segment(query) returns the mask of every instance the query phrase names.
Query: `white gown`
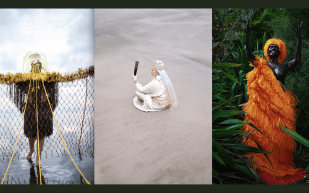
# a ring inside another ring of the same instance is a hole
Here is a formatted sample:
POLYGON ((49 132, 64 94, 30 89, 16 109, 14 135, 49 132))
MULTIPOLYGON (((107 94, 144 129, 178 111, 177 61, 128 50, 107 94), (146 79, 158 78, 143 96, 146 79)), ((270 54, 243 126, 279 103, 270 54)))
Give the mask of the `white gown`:
POLYGON ((144 86, 137 82, 136 85, 137 90, 135 94, 137 95, 133 98, 133 103, 136 108, 142 111, 148 112, 153 111, 160 111, 166 109, 170 104, 170 99, 169 99, 167 91, 166 91, 163 83, 160 76, 158 74, 151 82, 144 86))

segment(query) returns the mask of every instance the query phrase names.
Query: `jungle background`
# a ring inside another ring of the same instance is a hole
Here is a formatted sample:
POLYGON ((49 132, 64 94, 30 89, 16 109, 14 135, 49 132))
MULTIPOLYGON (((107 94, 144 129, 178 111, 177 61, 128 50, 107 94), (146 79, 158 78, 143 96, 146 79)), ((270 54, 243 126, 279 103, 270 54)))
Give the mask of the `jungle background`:
MULTIPOLYGON (((285 81, 285 85, 286 89, 291 90, 295 93, 299 101, 297 108, 300 112, 298 116, 296 128, 297 134, 291 132, 290 135, 296 139, 297 147, 294 160, 297 167, 301 167, 308 171, 309 160, 308 156, 309 152, 309 147, 308 143, 309 135, 307 131, 309 124, 308 118, 309 116, 309 48, 309 9, 213 9, 212 16, 212 49, 213 53, 212 88, 213 95, 212 99, 213 127, 212 131, 213 139, 213 184, 262 184, 258 176, 251 167, 252 163, 245 158, 244 152, 255 152, 262 153, 266 156, 271 152, 266 152, 261 148, 254 148, 241 144, 241 140, 248 135, 240 128, 246 123, 243 122, 245 115, 242 109, 243 104, 247 102, 248 98, 247 91, 247 84, 245 78, 245 74, 251 71, 254 67, 249 66, 245 48, 245 41, 246 37, 245 30, 247 23, 250 22, 250 36, 254 55, 263 56, 263 47, 266 41, 271 38, 278 38, 285 42, 287 49, 287 57, 285 61, 289 61, 295 58, 297 38, 292 28, 296 28, 302 20, 301 43, 301 63, 297 66, 295 70, 289 73, 285 81)), ((309 179, 298 183, 309 183, 309 179)), ((258 130, 252 123, 252 127, 258 130)))

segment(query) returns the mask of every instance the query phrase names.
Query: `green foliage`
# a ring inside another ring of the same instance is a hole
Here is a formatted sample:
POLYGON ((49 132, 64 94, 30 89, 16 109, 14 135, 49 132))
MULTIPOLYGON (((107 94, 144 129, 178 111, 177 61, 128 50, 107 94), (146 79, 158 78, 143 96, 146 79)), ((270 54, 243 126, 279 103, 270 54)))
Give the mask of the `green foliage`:
POLYGON ((263 50, 263 47, 266 41, 266 40, 271 38, 273 34, 273 28, 272 28, 270 23, 272 19, 279 17, 281 17, 283 13, 278 9, 258 9, 252 17, 251 19, 250 28, 250 34, 251 40, 257 40, 257 42, 252 42, 252 44, 253 48, 257 47, 263 50))
MULTIPOLYGON (((308 148, 309 148, 309 140, 306 139, 300 135, 295 132, 292 131, 285 127, 281 126, 280 126, 282 130, 283 130, 296 140, 298 142, 302 145, 308 148)), ((304 168, 307 164, 308 165, 308 155, 309 157, 308 151, 302 151, 301 145, 298 152, 299 156, 296 158, 299 160, 301 160, 301 162, 305 163, 304 168)), ((308 171, 308 169, 309 166, 307 166, 307 168, 305 168, 305 171, 308 171)), ((306 183, 309 184, 309 180, 307 180, 306 183)))
MULTIPOLYGON (((248 9, 244 10, 238 9, 219 9, 213 11, 213 80, 212 84, 213 92, 213 107, 212 112, 213 120, 212 124, 213 128, 212 134, 213 138, 213 183, 225 184, 242 183, 247 183, 251 184, 260 183, 260 180, 257 174, 251 167, 253 163, 246 159, 245 152, 251 152, 262 153, 267 157, 268 152, 263 151, 261 147, 257 144, 259 148, 255 148, 241 143, 242 139, 247 137, 245 132, 241 129, 247 123, 243 121, 244 119, 244 113, 241 109, 242 104, 248 100, 246 79, 244 81, 244 75, 252 69, 249 65, 246 53, 245 42, 245 37, 243 33, 247 22, 256 10, 248 9)), ((255 45, 257 46, 255 55, 256 54, 261 56, 262 52, 259 48, 259 41, 265 41, 266 33, 264 33, 264 39, 257 40, 255 45)), ((248 123, 259 132, 262 132, 251 123, 248 123)))
POLYGON ((282 129, 297 141, 299 142, 305 146, 309 148, 309 140, 308 140, 304 138, 300 135, 292 131, 285 127, 281 126, 280 125, 281 129, 282 129))
MULTIPOLYGON (((220 63, 213 66, 213 104, 212 113, 213 121, 212 123, 213 127, 212 131, 213 161, 213 183, 224 184, 242 183, 257 184, 261 182, 256 172, 252 169, 251 165, 255 163, 249 161, 244 154, 246 152, 250 152, 263 153, 266 157, 269 152, 262 151, 262 148, 256 148, 240 143, 242 139, 247 137, 246 132, 240 129, 247 123, 243 121, 244 117, 243 116, 244 112, 239 109, 239 99, 242 95, 235 95, 231 96, 231 92, 230 85, 238 85, 242 84, 242 77, 237 78, 225 72, 229 68, 239 68, 243 65, 220 63)), ((259 131, 251 122, 251 126, 259 131)))
POLYGON ((230 9, 213 9, 212 16, 213 16, 212 25, 212 31, 213 37, 212 35, 213 50, 212 48, 213 54, 213 64, 222 62, 224 61, 230 63, 229 58, 231 53, 228 51, 234 47, 233 41, 239 39, 239 35, 245 28, 248 18, 250 18, 254 11, 253 9, 236 9, 232 8, 230 9))
POLYGON ((296 46, 297 40, 295 32, 291 29, 297 27, 295 26, 299 24, 299 20, 303 22, 302 28, 301 57, 301 62, 294 71, 289 73, 285 81, 285 85, 288 89, 292 87, 292 90, 298 98, 299 102, 296 108, 300 110, 297 121, 297 133, 301 135, 306 138, 309 138, 309 133, 306 131, 309 126, 309 122, 307 121, 309 114, 309 99, 309 74, 305 72, 309 72, 309 16, 309 9, 284 9, 285 16, 284 14, 279 17, 273 18, 271 22, 271 26, 274 32, 273 37, 279 38, 283 40, 286 44, 287 50, 287 59, 284 61, 287 62, 295 58, 296 46))

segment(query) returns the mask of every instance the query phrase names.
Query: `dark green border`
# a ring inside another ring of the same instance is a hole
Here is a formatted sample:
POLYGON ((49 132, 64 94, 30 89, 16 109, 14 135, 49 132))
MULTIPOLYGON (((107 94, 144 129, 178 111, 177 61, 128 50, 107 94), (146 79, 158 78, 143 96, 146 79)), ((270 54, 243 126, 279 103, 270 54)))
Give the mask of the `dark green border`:
POLYGON ((277 0, 273 1, 267 0, 258 0, 254 1, 244 0, 219 0, 217 1, 212 1, 208 3, 207 2, 207 7, 209 6, 212 8, 309 8, 309 3, 308 1, 296 0, 283 0, 279 1, 277 0))
POLYGON ((212 185, 104 185, 86 186, 60 185, 40 186, 36 186, 23 185, 19 186, 4 186, 0 187, 2 191, 9 191, 32 192, 36 190, 40 191, 44 191, 53 192, 57 191, 57 193, 61 191, 70 192, 81 192, 86 193, 92 191, 96 191, 100 192, 104 191, 113 192, 143 192, 143 193, 151 191, 154 192, 167 192, 172 193, 177 192, 200 193, 205 193, 205 191, 209 191, 218 193, 222 192, 226 193, 241 192, 265 192, 290 192, 288 193, 304 190, 304 192, 307 192, 309 187, 308 185, 224 185, 220 186, 212 185))
MULTIPOLYGON (((102 0, 90 1, 77 1, 69 2, 61 1, 55 0, 57 1, 45 1, 43 5, 41 0, 38 4, 34 1, 18 2, 19 3, 13 2, 5 2, 1 7, 10 8, 21 8, 25 7, 32 8, 56 8, 60 6, 68 8, 212 8, 211 2, 201 0, 181 1, 168 1, 164 0, 150 1, 123 1, 125 0, 117 1, 106 1, 102 0)), ((220 6, 219 2, 217 5, 220 6)))
POLYGON ((90 1, 67 1, 69 2, 61 1, 46 1, 37 3, 36 1, 26 1, 22 2, 10 1, 4 1, 1 5, 8 8, 26 7, 35 8, 56 8, 60 6, 68 8, 232 8, 295 8, 309 8, 309 2, 304 0, 274 0, 276 1, 262 0, 253 1, 247 0, 201 0, 179 1, 166 1, 161 0, 153 1, 115 1, 94 0, 90 1))

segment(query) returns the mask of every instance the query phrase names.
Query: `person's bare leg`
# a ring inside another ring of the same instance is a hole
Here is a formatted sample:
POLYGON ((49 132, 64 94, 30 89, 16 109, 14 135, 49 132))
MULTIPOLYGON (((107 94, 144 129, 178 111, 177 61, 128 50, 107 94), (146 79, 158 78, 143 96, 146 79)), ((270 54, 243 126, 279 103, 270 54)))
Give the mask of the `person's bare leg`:
MULTIPOLYGON (((41 152, 42 154, 44 144, 45 138, 41 138, 43 139, 39 139, 40 154, 40 160, 42 156, 41 152)), ((36 159, 36 164, 34 165, 38 166, 39 164, 39 160, 38 153, 36 159)))
POLYGON ((28 140, 29 138, 29 143, 30 151, 28 155, 27 154, 26 159, 31 159, 31 157, 34 151, 34 147, 35 139, 34 138, 30 138, 29 136, 28 140))

